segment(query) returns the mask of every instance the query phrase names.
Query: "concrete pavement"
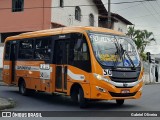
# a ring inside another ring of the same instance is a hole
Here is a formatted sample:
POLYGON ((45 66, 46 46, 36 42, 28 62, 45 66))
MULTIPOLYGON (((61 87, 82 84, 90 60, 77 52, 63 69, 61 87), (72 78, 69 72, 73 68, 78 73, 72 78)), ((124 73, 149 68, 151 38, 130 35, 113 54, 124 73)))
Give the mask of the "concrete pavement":
MULTIPOLYGON (((11 98, 1 98, 1 95, 0 98, 0 110, 2 110, 12 108, 16 105, 14 100, 11 98)), ((0 86, 5 86, 6 84, 1 81, 0 82, 0 86)))

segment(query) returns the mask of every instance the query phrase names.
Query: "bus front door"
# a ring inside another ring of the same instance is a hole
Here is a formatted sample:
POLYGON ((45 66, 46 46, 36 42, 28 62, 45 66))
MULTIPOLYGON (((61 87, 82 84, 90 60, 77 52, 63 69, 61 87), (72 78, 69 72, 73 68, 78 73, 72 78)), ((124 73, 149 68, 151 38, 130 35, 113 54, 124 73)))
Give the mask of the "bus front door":
POLYGON ((56 70, 55 74, 56 72, 55 83, 56 81, 55 86, 57 92, 67 92, 67 73, 68 63, 67 65, 68 61, 68 56, 69 50, 68 52, 69 46, 69 41, 65 40, 59 40, 55 42, 55 60, 56 66, 56 70))

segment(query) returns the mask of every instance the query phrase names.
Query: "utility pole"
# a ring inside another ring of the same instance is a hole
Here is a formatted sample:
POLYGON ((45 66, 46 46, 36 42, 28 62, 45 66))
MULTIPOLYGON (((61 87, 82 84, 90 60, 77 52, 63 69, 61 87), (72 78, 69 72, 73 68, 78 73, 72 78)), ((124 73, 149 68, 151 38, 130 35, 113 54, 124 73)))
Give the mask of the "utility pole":
POLYGON ((111 4, 110 0, 108 0, 108 28, 111 29, 111 4))

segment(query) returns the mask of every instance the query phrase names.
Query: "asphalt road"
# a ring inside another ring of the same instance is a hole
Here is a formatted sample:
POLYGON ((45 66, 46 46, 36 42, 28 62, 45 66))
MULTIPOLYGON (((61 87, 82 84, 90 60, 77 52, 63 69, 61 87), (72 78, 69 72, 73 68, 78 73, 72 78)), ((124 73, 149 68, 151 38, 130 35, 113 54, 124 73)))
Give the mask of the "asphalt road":
MULTIPOLYGON (((9 109, 6 111, 100 111, 104 112, 111 111, 160 111, 160 84, 154 84, 152 85, 145 85, 143 89, 143 94, 141 99, 133 100, 126 100, 124 105, 120 107, 116 105, 115 101, 104 101, 94 102, 90 103, 89 108, 84 109, 80 109, 78 105, 78 104, 73 103, 69 97, 58 95, 53 96, 53 95, 46 93, 40 93, 32 94, 29 96, 23 96, 18 92, 18 88, 16 87, 0 86, 0 97, 11 98, 15 100, 17 104, 15 108, 9 109)), ((110 117, 94 117, 90 116, 92 117, 64 117, 44 118, 38 118, 38 120, 63 120, 61 119, 68 120, 83 120, 81 119, 90 120, 98 120, 96 119, 105 120, 137 120, 137 118, 137 117, 110 117)), ((149 118, 151 117, 139 117, 138 119, 141 120, 159 120, 159 118, 155 117, 149 118)), ((1 118, 0 119, 12 120, 23 119, 21 118, 1 118)), ((29 118, 31 120, 35 120, 35 118, 29 118)), ((28 118, 22 118, 25 119, 28 120, 28 118)))
POLYGON ((46 93, 38 93, 32 94, 29 96, 22 96, 18 91, 18 87, 12 87, 4 86, 0 86, 0 97, 9 98, 11 98, 16 101, 16 107, 8 110, 25 111, 71 111, 117 111, 160 111, 160 84, 154 84, 152 85, 145 85, 143 89, 143 94, 141 99, 133 100, 126 100, 123 106, 120 106, 120 107, 116 105, 115 101, 104 101, 92 102, 90 103, 88 108, 84 109, 80 109, 78 105, 78 104, 72 102, 70 98, 71 97, 59 95, 53 95, 46 93))

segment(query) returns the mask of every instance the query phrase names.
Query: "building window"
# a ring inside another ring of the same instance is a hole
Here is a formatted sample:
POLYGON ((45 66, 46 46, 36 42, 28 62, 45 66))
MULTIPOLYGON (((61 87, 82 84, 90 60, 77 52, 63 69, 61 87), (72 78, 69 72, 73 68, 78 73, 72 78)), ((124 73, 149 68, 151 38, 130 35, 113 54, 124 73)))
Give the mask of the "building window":
POLYGON ((75 9, 75 19, 79 21, 81 21, 81 11, 80 7, 76 6, 75 9))
POLYGON ((122 32, 124 31, 120 28, 118 28, 118 31, 122 32))
POLYGON ((24 10, 24 0, 12 0, 12 12, 19 12, 24 10))
POLYGON ((90 14, 89 17, 90 26, 94 26, 94 15, 92 14, 90 14))
POLYGON ((62 0, 60 0, 60 7, 63 7, 64 5, 64 1, 62 0))

